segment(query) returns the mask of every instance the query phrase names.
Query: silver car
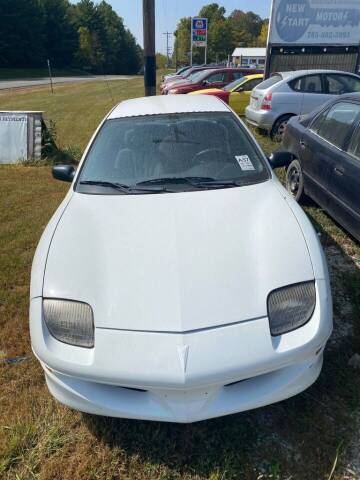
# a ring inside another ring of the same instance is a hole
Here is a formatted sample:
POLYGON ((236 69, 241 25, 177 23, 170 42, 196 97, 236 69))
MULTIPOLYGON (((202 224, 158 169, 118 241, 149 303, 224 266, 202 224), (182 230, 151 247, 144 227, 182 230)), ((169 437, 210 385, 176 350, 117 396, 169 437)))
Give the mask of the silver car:
POLYGON ((281 141, 283 133, 287 123, 292 116, 307 114, 333 97, 345 93, 360 92, 360 77, 352 73, 327 70, 304 70, 300 71, 276 73, 257 86, 252 92, 249 105, 246 109, 246 118, 249 123, 263 130, 267 131, 274 140, 281 141))

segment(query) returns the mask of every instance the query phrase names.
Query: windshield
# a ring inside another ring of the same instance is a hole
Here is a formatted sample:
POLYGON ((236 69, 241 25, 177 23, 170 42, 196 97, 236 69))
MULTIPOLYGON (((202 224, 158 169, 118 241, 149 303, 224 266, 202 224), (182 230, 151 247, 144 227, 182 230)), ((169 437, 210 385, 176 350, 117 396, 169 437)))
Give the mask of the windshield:
POLYGON ((222 89, 225 91, 230 91, 246 81, 246 77, 242 77, 242 78, 234 80, 234 81, 230 83, 222 89))
POLYGON ((179 69, 176 73, 176 75, 179 75, 183 73, 190 68, 192 67, 187 66, 185 67, 183 67, 179 69))
POLYGON ((191 76, 191 80, 193 83, 197 83, 204 79, 208 77, 208 75, 214 71, 216 70, 209 69, 205 69, 207 70, 202 70, 198 72, 192 77, 191 76))
POLYGON ((269 173, 261 154, 241 124, 231 112, 207 112, 205 113, 188 113, 153 115, 106 120, 90 149, 77 181, 76 190, 85 193, 122 194, 127 187, 135 188, 141 183, 151 183, 153 188, 158 183, 164 185, 168 180, 177 181, 171 187, 171 191, 202 189, 212 187, 211 183, 207 184, 195 184, 193 179, 213 182, 216 188, 223 182, 236 180, 238 184, 228 186, 242 186, 260 182, 269 178, 269 173), (112 189, 110 183, 121 185, 118 190, 112 189), (192 182, 186 182, 184 178, 190 178, 192 182))

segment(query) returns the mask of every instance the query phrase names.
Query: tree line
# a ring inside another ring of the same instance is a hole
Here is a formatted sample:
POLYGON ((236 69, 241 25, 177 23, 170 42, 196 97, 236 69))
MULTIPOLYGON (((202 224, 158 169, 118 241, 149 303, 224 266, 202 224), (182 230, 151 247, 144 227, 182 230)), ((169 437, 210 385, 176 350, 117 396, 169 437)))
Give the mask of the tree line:
POLYGON ((131 74, 138 73, 142 64, 142 51, 131 32, 125 27, 123 21, 106 1, 96 4, 90 0, 81 0, 72 5, 68 0, 0 0, 0 67, 16 68, 36 68, 45 66, 48 58, 53 66, 59 68, 69 67, 83 69, 93 73, 122 74, 131 74))
MULTIPOLYGON (((268 19, 263 19, 258 15, 253 12, 245 12, 241 10, 235 10, 227 17, 225 8, 216 3, 212 3, 203 7, 199 12, 198 16, 203 17, 208 19, 208 63, 227 60, 229 54, 231 54, 236 47, 259 47, 266 46, 268 26, 268 19)), ((191 17, 185 17, 180 19, 175 33, 174 58, 177 64, 184 64, 188 63, 189 59, 191 28, 191 17)), ((193 62, 200 64, 204 62, 204 48, 194 48, 193 53, 193 62)))

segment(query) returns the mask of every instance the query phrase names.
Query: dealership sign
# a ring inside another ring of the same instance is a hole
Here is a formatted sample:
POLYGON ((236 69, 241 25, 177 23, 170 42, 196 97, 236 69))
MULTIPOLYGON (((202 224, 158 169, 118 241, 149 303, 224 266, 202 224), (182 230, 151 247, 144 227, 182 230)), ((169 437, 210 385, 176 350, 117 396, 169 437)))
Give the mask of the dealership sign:
POLYGON ((360 41, 360 4, 359 0, 273 0, 269 38, 269 42, 273 45, 279 44, 312 45, 359 45, 360 41))
POLYGON ((207 37, 208 23, 206 18, 192 18, 192 31, 191 35, 192 39, 192 45, 198 47, 206 47, 207 45, 207 37))

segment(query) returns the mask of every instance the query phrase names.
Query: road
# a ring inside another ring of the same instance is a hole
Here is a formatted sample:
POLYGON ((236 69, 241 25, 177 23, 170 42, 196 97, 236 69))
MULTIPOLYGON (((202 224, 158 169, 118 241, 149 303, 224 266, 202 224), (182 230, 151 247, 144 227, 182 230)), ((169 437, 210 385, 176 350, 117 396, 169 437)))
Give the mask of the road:
MULTIPOLYGON (((110 81, 115 80, 128 80, 134 77, 129 76, 119 75, 111 75, 107 76, 99 75, 93 75, 95 76, 61 77, 53 77, 53 84, 76 83, 81 82, 105 80, 105 78, 110 81)), ((41 77, 43 78, 29 79, 5 80, 0 80, 0 90, 6 89, 19 88, 27 88, 45 85, 49 84, 49 77, 41 77)))

